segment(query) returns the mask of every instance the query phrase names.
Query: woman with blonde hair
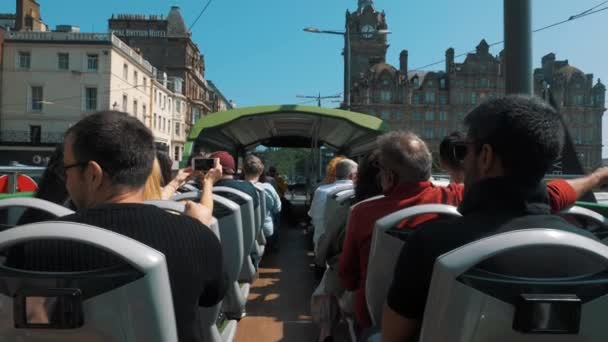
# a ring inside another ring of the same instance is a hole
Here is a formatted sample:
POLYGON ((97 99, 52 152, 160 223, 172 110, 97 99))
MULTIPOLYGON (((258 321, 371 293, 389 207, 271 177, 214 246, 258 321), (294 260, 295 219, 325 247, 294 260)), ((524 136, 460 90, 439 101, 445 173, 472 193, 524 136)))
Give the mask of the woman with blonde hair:
POLYGON ((162 190, 161 186, 162 182, 162 175, 160 165, 157 159, 155 157, 153 164, 151 172, 146 181, 144 189, 144 200, 158 200, 162 199, 162 190))

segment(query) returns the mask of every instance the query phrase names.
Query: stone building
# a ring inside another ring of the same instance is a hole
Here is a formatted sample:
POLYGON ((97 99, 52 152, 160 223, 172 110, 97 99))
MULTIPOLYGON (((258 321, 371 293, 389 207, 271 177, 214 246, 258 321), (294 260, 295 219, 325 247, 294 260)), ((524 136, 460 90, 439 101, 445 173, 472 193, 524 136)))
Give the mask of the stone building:
POLYGON ((213 102, 217 97, 205 77, 205 60, 198 47, 193 41, 180 12, 179 7, 173 6, 167 16, 157 15, 145 15, 123 14, 113 15, 109 21, 109 30, 136 49, 161 72, 165 72, 170 76, 178 77, 184 80, 183 87, 183 93, 189 101, 189 111, 186 116, 187 129, 199 118, 207 113, 214 112, 214 108, 219 107, 213 102))
MULTIPOLYGON (((372 0, 359 0, 357 11, 346 13, 346 24, 350 32, 351 60, 351 110, 375 115, 386 121, 392 129, 410 129, 426 140, 433 151, 437 151, 440 140, 452 131, 463 129, 463 119, 467 112, 484 100, 504 94, 504 66, 502 53, 496 56, 492 55, 486 40, 481 40, 474 52, 467 54, 463 62, 456 62, 454 48, 448 48, 445 53, 445 65, 443 70, 435 71, 410 70, 408 63, 408 50, 401 51, 398 68, 386 62, 386 53, 388 48, 387 37, 377 32, 388 28, 385 12, 376 10, 372 0)), ((572 136, 579 159, 586 171, 601 166, 601 122, 605 104, 605 86, 598 80, 594 83, 593 75, 584 73, 566 61, 556 61, 555 55, 551 53, 542 58, 542 67, 535 70, 535 92, 540 95, 550 86, 572 136)))

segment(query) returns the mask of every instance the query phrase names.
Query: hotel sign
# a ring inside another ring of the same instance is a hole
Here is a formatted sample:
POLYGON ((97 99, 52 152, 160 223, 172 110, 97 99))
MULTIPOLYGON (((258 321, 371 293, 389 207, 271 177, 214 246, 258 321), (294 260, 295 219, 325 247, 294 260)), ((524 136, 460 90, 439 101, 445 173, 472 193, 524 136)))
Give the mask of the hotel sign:
POLYGON ((116 36, 121 37, 136 37, 149 38, 147 37, 156 38, 165 38, 167 35, 166 31, 147 29, 149 30, 142 30, 122 29, 111 30, 116 36))

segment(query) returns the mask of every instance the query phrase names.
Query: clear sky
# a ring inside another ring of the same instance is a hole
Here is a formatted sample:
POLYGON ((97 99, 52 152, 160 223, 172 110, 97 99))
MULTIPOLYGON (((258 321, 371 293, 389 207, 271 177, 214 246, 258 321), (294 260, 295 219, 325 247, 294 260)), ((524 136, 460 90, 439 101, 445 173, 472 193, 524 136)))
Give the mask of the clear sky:
MULTIPOLYGON (((213 0, 207 10, 193 28, 193 38, 206 58, 206 77, 214 82, 228 98, 234 100, 239 106, 303 102, 295 95, 334 95, 342 92, 343 78, 342 37, 307 33, 301 30, 308 26, 337 30, 344 29, 345 10, 356 10, 358 0, 213 0)), ((386 12, 390 33, 388 63, 398 66, 398 54, 403 49, 409 49, 409 67, 414 68, 442 60, 447 47, 453 47, 457 54, 472 50, 483 37, 490 43, 503 40, 502 0, 434 0, 416 1, 394 0, 375 0, 375 7, 386 12)), ((608 10, 534 34, 534 66, 539 67, 541 56, 553 51, 559 60, 566 59, 573 65, 608 84, 608 10)), ((53 28, 58 24, 71 24, 80 26, 82 31, 107 31, 107 20, 112 13, 167 14, 172 4, 180 6, 187 25, 191 25, 208 0, 106 0, 102 1, 52 0, 38 0, 42 8, 43 20, 53 28)), ((536 28, 563 20, 601 3, 601 0, 533 0, 533 27, 536 28)), ((15 12, 15 0, 1 0, 0 12, 15 12)), ((604 119, 604 146, 608 145, 608 120, 604 119)), ((496 46, 490 51, 497 55, 503 46, 496 46)), ((429 69, 443 69, 442 63, 429 69)), ((335 107, 337 103, 328 102, 324 105, 335 107)), ((603 155, 608 157, 608 150, 605 146, 603 155)))

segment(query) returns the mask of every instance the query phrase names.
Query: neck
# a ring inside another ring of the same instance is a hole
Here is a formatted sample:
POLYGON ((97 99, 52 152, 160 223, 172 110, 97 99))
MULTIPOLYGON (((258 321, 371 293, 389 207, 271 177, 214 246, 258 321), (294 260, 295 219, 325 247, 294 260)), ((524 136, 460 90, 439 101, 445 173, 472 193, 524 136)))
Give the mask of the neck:
POLYGON ((259 180, 259 176, 247 176, 246 174, 245 179, 246 180, 252 182, 258 182, 259 180))
POLYGON ((223 174, 221 179, 234 179, 234 175, 227 175, 225 174, 224 176, 223 174))
POLYGON ((143 203, 144 199, 144 192, 143 187, 142 189, 121 191, 113 191, 106 194, 94 200, 89 207, 93 207, 101 204, 110 203, 116 204, 123 203, 143 203))

